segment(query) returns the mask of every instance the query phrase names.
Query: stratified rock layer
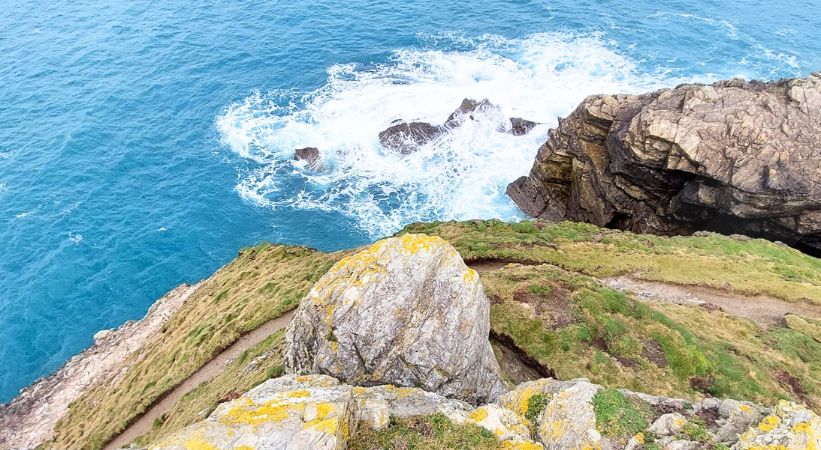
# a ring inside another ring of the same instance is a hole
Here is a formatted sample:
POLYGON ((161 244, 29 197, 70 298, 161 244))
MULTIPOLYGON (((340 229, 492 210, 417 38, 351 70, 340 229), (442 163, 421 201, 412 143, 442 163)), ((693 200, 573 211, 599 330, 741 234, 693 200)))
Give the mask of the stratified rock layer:
POLYGON ((489 303, 476 272, 466 266, 456 250, 441 238, 408 234, 378 242, 369 248, 340 261, 316 283, 297 310, 286 335, 286 368, 289 372, 328 374, 352 384, 369 386, 383 384, 420 387, 428 391, 474 403, 492 400, 503 390, 498 367, 489 342, 489 303))
POLYGON ((549 135, 549 141, 539 149, 531 174, 508 185, 507 193, 528 215, 553 220, 569 219, 640 232, 663 234, 687 234, 701 229, 781 240, 815 254, 821 252, 821 73, 806 78, 767 83, 733 80, 707 85, 684 85, 643 95, 601 95, 589 97, 549 135))

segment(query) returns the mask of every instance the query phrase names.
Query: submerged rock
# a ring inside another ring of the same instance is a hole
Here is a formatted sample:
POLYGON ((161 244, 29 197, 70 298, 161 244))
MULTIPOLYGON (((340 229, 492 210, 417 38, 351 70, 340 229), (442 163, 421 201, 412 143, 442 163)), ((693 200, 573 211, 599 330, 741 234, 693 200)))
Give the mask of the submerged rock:
POLYGON ((442 126, 438 126, 423 122, 401 122, 390 127, 379 133, 379 140, 383 147, 400 153, 404 155, 412 153, 422 146, 444 134, 448 131, 442 126))
POLYGON ((550 220, 576 220, 643 233, 688 234, 701 229, 777 239, 817 254, 821 251, 821 126, 821 74, 806 78, 767 83, 733 80, 707 85, 686 85, 642 95, 602 95, 587 97, 575 111, 549 132, 549 139, 539 150, 530 175, 512 182, 507 189, 509 196, 529 215, 550 220))
POLYGON ((465 98, 460 105, 454 112, 450 114, 445 123, 445 127, 454 128, 459 126, 467 120, 476 120, 476 113, 486 114, 496 114, 501 115, 501 108, 485 99, 479 101, 471 99, 465 98))
POLYGON ((500 124, 497 131, 510 133, 517 136, 526 134, 538 123, 520 118, 514 118, 506 119, 503 115, 500 107, 492 103, 487 99, 477 100, 465 98, 457 109, 449 115, 443 125, 435 125, 425 122, 414 121, 410 122, 402 121, 393 124, 378 135, 380 142, 384 148, 406 155, 414 152, 424 145, 461 126, 468 120, 476 120, 478 114, 493 117, 500 124))
POLYGON ((529 133, 532 129, 538 125, 539 123, 528 120, 516 117, 514 117, 509 119, 511 127, 510 131, 512 135, 518 136, 525 135, 529 133))
POLYGON ((455 249, 439 237, 408 234, 378 242, 366 250, 342 259, 316 283, 299 307, 287 331, 285 364, 287 372, 328 374, 352 384, 370 386, 384 384, 420 387, 428 391, 474 403, 494 400, 503 390, 499 369, 488 340, 489 326, 489 303, 476 272, 466 266, 455 249))
POLYGON ((294 160, 299 161, 305 161, 310 168, 315 169, 319 167, 321 156, 320 152, 317 148, 313 147, 306 147, 304 148, 300 148, 295 150, 294 160))

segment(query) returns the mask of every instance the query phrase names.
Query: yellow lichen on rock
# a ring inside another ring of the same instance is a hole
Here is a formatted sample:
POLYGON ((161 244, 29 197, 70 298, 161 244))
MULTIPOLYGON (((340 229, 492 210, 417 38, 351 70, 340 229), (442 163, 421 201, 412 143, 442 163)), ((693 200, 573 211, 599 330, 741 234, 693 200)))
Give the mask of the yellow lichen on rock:
POLYGON ((771 431, 777 427, 781 422, 780 418, 774 415, 770 415, 765 417, 758 425, 758 429, 762 431, 767 432, 771 431))
POLYGON ((508 440, 502 442, 499 447, 499 450, 544 450, 544 448, 541 444, 531 441, 508 440))
POLYGON ((244 404, 238 403, 230 408, 219 420, 226 425, 246 425, 257 426, 263 423, 280 421, 286 418, 293 412, 301 413, 304 409, 305 405, 301 403, 284 404, 278 400, 274 400, 258 405, 246 397, 244 404))
POLYGON ((763 418, 758 425, 751 427, 739 437, 738 443, 732 448, 742 450, 757 449, 818 450, 821 445, 821 418, 811 410, 802 405, 782 400, 773 410, 772 414, 763 418))
POLYGON ((401 237, 402 245, 406 253, 412 255, 420 251, 429 251, 435 246, 439 246, 446 243, 443 239, 437 236, 432 236, 421 234, 406 234, 401 237))
POLYGON ((312 421, 305 423, 305 429, 313 429, 327 434, 332 435, 336 434, 340 427, 340 417, 331 417, 333 418, 321 419, 316 419, 312 421))
POLYGON ((185 441, 184 446, 185 450, 218 450, 216 446, 213 445, 206 440, 200 436, 195 436, 185 441))
POLYGON ((468 416, 468 418, 477 422, 480 422, 486 419, 488 416, 487 408, 483 407, 480 407, 471 412, 468 416))
POLYGON ((474 269, 468 268, 466 272, 464 273, 463 278, 466 283, 471 283, 475 281, 477 277, 477 273, 474 269))

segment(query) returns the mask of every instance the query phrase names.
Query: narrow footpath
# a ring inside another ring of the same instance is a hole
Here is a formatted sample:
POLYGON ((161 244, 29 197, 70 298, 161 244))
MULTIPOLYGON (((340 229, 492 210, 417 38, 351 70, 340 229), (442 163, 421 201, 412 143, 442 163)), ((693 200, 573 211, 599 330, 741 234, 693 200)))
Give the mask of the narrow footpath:
POLYGON ((203 382, 210 380, 221 373, 225 365, 248 349, 259 343, 275 332, 287 327, 293 315, 293 310, 281 316, 271 320, 241 337, 213 359, 204 365, 172 390, 156 403, 144 414, 104 447, 104 450, 114 450, 127 445, 137 438, 150 431, 155 420, 170 411, 173 406, 186 394, 203 382))

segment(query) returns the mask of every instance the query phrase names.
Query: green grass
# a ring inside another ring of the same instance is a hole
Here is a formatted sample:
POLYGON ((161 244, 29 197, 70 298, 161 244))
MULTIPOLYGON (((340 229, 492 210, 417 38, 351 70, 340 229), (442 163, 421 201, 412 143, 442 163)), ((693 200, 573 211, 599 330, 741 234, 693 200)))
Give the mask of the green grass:
POLYGON ((244 352, 227 366, 224 372, 210 380, 202 383, 184 396, 162 417, 156 420, 150 432, 138 439, 137 444, 144 446, 161 439, 164 435, 172 433, 206 417, 220 403, 250 389, 268 379, 280 376, 283 372, 282 357, 284 350, 284 330, 280 330, 248 350, 244 352))
POLYGON ((771 404, 782 398, 790 398, 818 406, 820 382, 813 374, 819 370, 821 344, 793 330, 782 328, 765 331, 748 321, 698 307, 659 303, 645 304, 601 285, 594 279, 549 265, 527 266, 506 266, 481 275, 486 292, 494 301, 491 307, 491 327, 496 332, 510 337, 517 346, 546 366, 552 368, 560 379, 586 377, 599 384, 653 394, 696 398, 705 394, 749 400, 771 404), (796 378, 805 392, 801 395, 775 376, 781 370, 796 378), (552 286, 548 295, 524 297, 521 293, 542 292, 537 287, 552 286), (521 303, 522 297, 546 305, 539 314, 537 305, 521 303), (556 314, 563 314, 562 326, 554 326, 556 314))
POLYGON ((539 393, 532 396, 528 399, 528 404, 527 409, 525 413, 525 418, 534 423, 542 412, 546 406, 548 401, 544 394, 539 393))
POLYGON ((367 427, 363 427, 355 431, 348 443, 348 450, 379 450, 383 449, 410 450, 444 450, 448 449, 463 450, 494 450, 498 448, 499 442, 492 432, 485 429, 471 424, 457 425, 440 413, 429 416, 400 419, 392 417, 389 426, 381 430, 374 430, 367 427))
POLYGON ((56 424, 54 437, 49 446, 59 448, 98 449, 114 437, 165 393, 181 382, 244 334, 296 307, 312 285, 343 255, 322 253, 302 247, 263 244, 242 250, 238 257, 203 283, 171 318, 162 332, 129 357, 130 368, 123 376, 96 386, 70 405, 69 412, 56 424))
POLYGON ((605 389, 596 393, 593 399, 593 404, 596 420, 596 427, 603 435, 614 438, 628 439, 634 435, 645 430, 648 426, 651 415, 648 405, 639 404, 639 400, 628 399, 620 391, 613 389, 605 389))
POLYGON ((711 440, 711 436, 706 429, 704 422, 697 418, 691 418, 684 426, 680 434, 687 440, 705 443, 711 440))
POLYGON ((630 275, 640 279, 690 285, 701 285, 749 294, 765 294, 791 301, 799 301, 821 304, 821 259, 811 257, 796 250, 761 239, 740 240, 719 235, 665 237, 602 229, 590 224, 567 222, 552 224, 525 221, 514 225, 490 219, 485 221, 416 223, 407 226, 401 233, 427 233, 441 236, 456 246, 465 260, 481 260, 524 261, 555 264, 568 270, 598 277, 630 275))
MULTIPOLYGON (((642 303, 602 286, 593 277, 625 276, 685 285, 702 285, 745 294, 764 294, 790 301, 821 304, 821 261, 794 250, 762 240, 740 240, 714 235, 670 238, 606 230, 588 224, 524 222, 508 224, 493 220, 408 225, 402 232, 437 234, 455 245, 467 262, 496 261, 545 265, 510 267, 481 275, 487 293, 495 300, 490 310, 493 330, 511 337, 521 349, 556 372, 560 379, 587 377, 600 384, 663 395, 695 397, 705 393, 773 404, 779 398, 799 398, 816 407, 821 403, 821 382, 815 374, 821 372, 821 344, 809 337, 817 331, 818 322, 793 320, 792 328, 761 329, 747 321, 693 307, 642 303), (779 379, 787 379, 800 387, 800 394, 779 379), (701 381, 693 388, 692 379, 701 381)), ((345 253, 326 254, 299 247, 264 244, 243 250, 237 258, 204 282, 170 320, 164 330, 128 358, 129 369, 123 376, 95 386, 74 402, 56 427, 51 447, 99 449, 167 392, 244 334, 296 307, 312 284, 345 253)), ((227 391, 240 390, 282 371, 273 359, 266 366, 238 378, 236 372, 243 361, 182 399, 168 416, 158 421, 148 438, 174 431, 210 409, 227 391)), ((427 424, 443 436, 429 436, 400 420, 393 431, 372 432, 372 436, 386 436, 401 429, 413 436, 411 442, 432 442, 461 435, 447 425, 427 424)))

